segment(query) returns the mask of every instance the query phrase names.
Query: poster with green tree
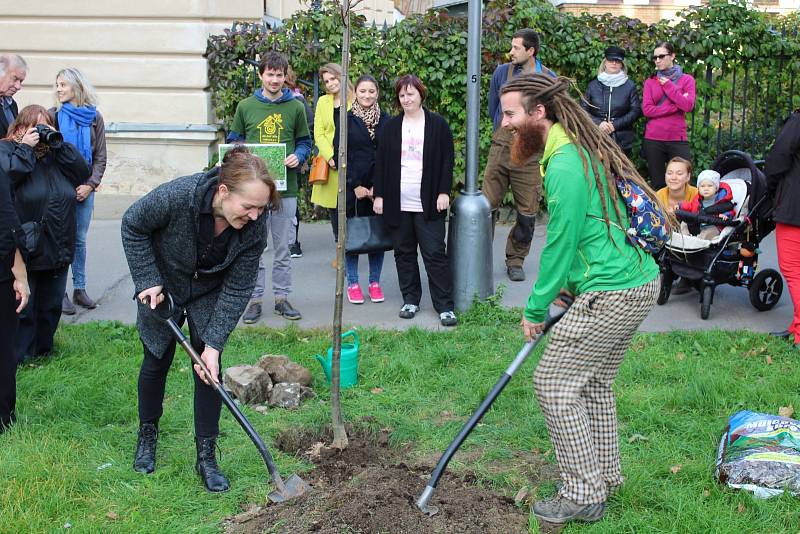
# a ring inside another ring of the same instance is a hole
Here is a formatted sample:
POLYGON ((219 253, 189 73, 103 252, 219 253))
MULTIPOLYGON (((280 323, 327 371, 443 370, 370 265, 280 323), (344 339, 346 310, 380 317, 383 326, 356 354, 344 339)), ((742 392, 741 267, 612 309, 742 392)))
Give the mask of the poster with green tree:
MULTIPOLYGON (((286 146, 283 142, 273 144, 242 144, 254 154, 258 156, 265 161, 268 170, 276 185, 277 191, 286 191, 287 187, 287 180, 286 167, 284 163, 286 158, 286 146)), ((218 161, 222 162, 225 153, 237 144, 219 144, 218 161)))

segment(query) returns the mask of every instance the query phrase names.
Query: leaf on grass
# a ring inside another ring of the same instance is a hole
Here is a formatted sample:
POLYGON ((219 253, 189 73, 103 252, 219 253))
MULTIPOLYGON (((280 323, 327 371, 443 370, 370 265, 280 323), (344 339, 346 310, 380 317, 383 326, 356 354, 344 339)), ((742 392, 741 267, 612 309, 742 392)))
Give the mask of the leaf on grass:
POLYGON ((116 520, 119 519, 119 515, 117 513, 113 511, 109 511, 106 515, 107 518, 112 520, 116 520))
POLYGON ((628 441, 629 443, 633 443, 639 441, 649 441, 649 439, 647 436, 637 433, 629 437, 628 441))
POLYGON ((790 418, 792 417, 794 413, 793 407, 790 403, 790 405, 780 407, 778 411, 778 415, 782 417, 790 418))
POLYGON ((379 387, 376 387, 371 389, 371 393, 376 395, 379 394, 383 393, 384 390, 383 389, 379 387))
POLYGON ((519 505, 525 501, 529 493, 529 488, 526 486, 524 486, 519 489, 514 498, 515 505, 519 505))
POLYGON ((709 490, 707 489, 705 489, 702 494, 704 498, 705 497, 709 497, 711 494, 709 490))
POLYGON ((675 356, 675 358, 677 361, 681 361, 685 360, 686 356, 686 354, 682 352, 678 352, 675 356))
POLYGON ((676 474, 680 471, 682 467, 680 464, 676 464, 671 467, 670 470, 672 474, 676 474))
POLYGON ((72 524, 70 523, 65 523, 63 526, 64 529, 68 529, 72 528, 72 524))
POLYGON ((745 511, 745 506, 741 503, 739 503, 737 507, 737 512, 741 514, 742 513, 745 511))
POLYGON ((305 343, 309 343, 309 338, 305 337, 301 338, 299 338, 299 341, 305 343))
POLYGON ((765 361, 767 365, 771 365, 773 362, 773 360, 771 356, 769 355, 767 355, 765 359, 765 361))

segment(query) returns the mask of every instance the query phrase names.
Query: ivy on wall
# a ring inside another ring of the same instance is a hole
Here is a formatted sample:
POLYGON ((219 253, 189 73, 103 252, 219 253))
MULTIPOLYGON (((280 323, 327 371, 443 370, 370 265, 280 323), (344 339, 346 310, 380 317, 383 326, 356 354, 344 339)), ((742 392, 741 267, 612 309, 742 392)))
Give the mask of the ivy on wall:
MULTIPOLYGON (((715 154, 709 154, 709 142, 721 120, 732 131, 740 117, 724 118, 720 110, 726 105, 723 95, 732 91, 730 74, 751 65, 773 65, 777 81, 772 84, 776 98, 782 98, 782 83, 790 83, 791 72, 800 72, 800 40, 796 32, 800 18, 797 14, 777 18, 748 8, 744 1, 711 0, 708 4, 689 8, 680 13, 680 21, 672 24, 665 20, 651 25, 623 16, 560 13, 547 0, 494 0, 487 3, 483 12, 482 55, 481 169, 483 168, 491 137, 491 125, 485 108, 491 74, 498 64, 505 62, 514 30, 530 26, 540 33, 542 44, 539 56, 543 63, 560 74, 574 78, 579 87, 585 87, 596 74, 605 48, 613 43, 627 50, 626 64, 629 75, 641 89, 644 79, 653 74, 652 49, 658 41, 674 42, 678 62, 698 79, 698 101, 691 141, 698 165, 706 165, 715 154)), ((450 16, 444 11, 430 11, 424 14, 412 16, 384 30, 368 24, 363 16, 352 16, 351 68, 353 81, 359 74, 372 74, 380 82, 382 107, 392 110, 392 83, 400 74, 416 73, 428 87, 427 106, 449 120, 456 142, 456 181, 464 181, 467 18, 450 16)), ((231 120, 238 101, 260 84, 247 60, 256 60, 262 52, 273 48, 286 54, 298 76, 309 80, 322 63, 340 61, 342 22, 334 3, 326 2, 320 10, 297 11, 280 30, 271 31, 259 25, 238 24, 223 34, 209 37, 207 55, 213 103, 217 116, 224 126, 231 120)), ((796 100, 785 105, 800 105, 798 97, 788 95, 796 100)), ((769 125, 772 117, 759 119, 769 125)), ((742 116, 746 119, 747 111, 743 105, 742 116)))

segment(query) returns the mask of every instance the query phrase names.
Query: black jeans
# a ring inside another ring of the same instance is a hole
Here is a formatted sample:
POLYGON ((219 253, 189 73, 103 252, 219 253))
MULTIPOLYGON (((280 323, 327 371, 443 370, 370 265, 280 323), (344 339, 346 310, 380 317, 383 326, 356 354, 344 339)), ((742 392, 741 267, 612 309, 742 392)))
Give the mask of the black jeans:
POLYGON ((422 291, 416 248, 420 249, 428 278, 431 297, 435 310, 439 313, 454 310, 452 277, 445 246, 445 222, 443 218, 430 221, 425 221, 423 213, 401 212, 399 226, 393 229, 394 253, 400 288, 403 295, 404 304, 419 305, 422 291))
POLYGON ((667 163, 674 157, 678 156, 691 161, 691 153, 688 141, 660 141, 644 139, 642 145, 643 155, 647 163, 649 179, 653 189, 657 190, 665 187, 665 174, 667 163))
POLYGON ((19 316, 19 324, 16 337, 15 350, 18 364, 34 356, 49 354, 53 348, 53 339, 61 317, 62 303, 66 288, 68 267, 54 270, 27 271, 28 281, 30 289, 30 298, 28 304, 19 316))
MULTIPOLYGON (((159 359, 144 346, 144 357, 140 371, 138 383, 138 407, 140 423, 150 423, 157 424, 163 412, 163 404, 167 375, 175 355, 176 343, 173 339, 163 355, 159 359)), ((219 422, 222 400, 218 393, 210 386, 206 385, 194 371, 191 361, 187 361, 186 365, 194 380, 194 416, 195 434, 199 437, 216 437, 219 432, 219 422)), ((193 323, 190 318, 189 325, 191 344, 200 355, 205 346, 196 331, 193 323)), ((221 381, 221 355, 220 357, 220 383, 221 381)))
POLYGON ((18 322, 16 311, 17 304, 13 287, 13 279, 0 283, 0 433, 7 426, 13 423, 15 418, 16 390, 16 383, 15 376, 17 364, 17 360, 14 346, 18 322))

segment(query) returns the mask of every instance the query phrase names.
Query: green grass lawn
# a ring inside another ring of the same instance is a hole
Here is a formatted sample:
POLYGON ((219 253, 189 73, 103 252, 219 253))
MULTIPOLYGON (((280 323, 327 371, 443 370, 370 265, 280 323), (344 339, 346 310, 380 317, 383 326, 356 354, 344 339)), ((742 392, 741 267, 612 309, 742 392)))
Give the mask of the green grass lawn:
MULTIPOLYGON (((134 328, 112 322, 61 327, 54 357, 23 367, 18 374, 18 425, 0 437, 0 533, 64 532, 67 523, 71 532, 219 532, 221 520, 250 502, 263 503, 271 487, 259 454, 224 408, 222 417, 221 464, 232 483, 232 491, 218 496, 204 491, 193 469, 192 384, 188 359, 180 353, 170 372, 159 441, 157 471, 151 476, 138 475, 131 468, 137 423, 136 382, 142 351, 134 328)), ((728 416, 741 408, 776 413, 781 406, 794 405, 800 412, 800 356, 781 341, 758 333, 711 331, 637 336, 616 382, 625 487, 609 503, 605 520, 593 525, 568 527, 565 532, 749 532, 800 533, 800 502, 789 496, 763 501, 719 486, 712 478, 717 445, 728 416)), ((484 396, 522 344, 517 314, 483 306, 462 317, 461 326, 451 332, 361 330, 360 385, 344 392, 345 419, 376 428, 391 427, 393 445, 413 444, 413 455, 430 457, 442 451, 484 396)), ((464 445, 468 466, 457 455, 450 469, 469 469, 494 491, 512 496, 529 481, 519 472, 493 468, 513 458, 514 452, 540 450, 550 462, 554 461, 544 423, 533 392, 531 374, 537 355, 522 369, 464 445)), ((263 416, 247 408, 246 414, 269 444, 284 429, 299 426, 317 429, 329 420, 328 390, 320 367, 312 357, 331 344, 323 331, 243 329, 234 333, 224 355, 224 364, 255 362, 263 353, 286 354, 312 369, 319 396, 296 411, 273 410, 263 416)), ((283 473, 307 470, 310 466, 279 452, 275 455, 283 473)), ((552 493, 552 483, 534 489, 540 496, 552 493)))

